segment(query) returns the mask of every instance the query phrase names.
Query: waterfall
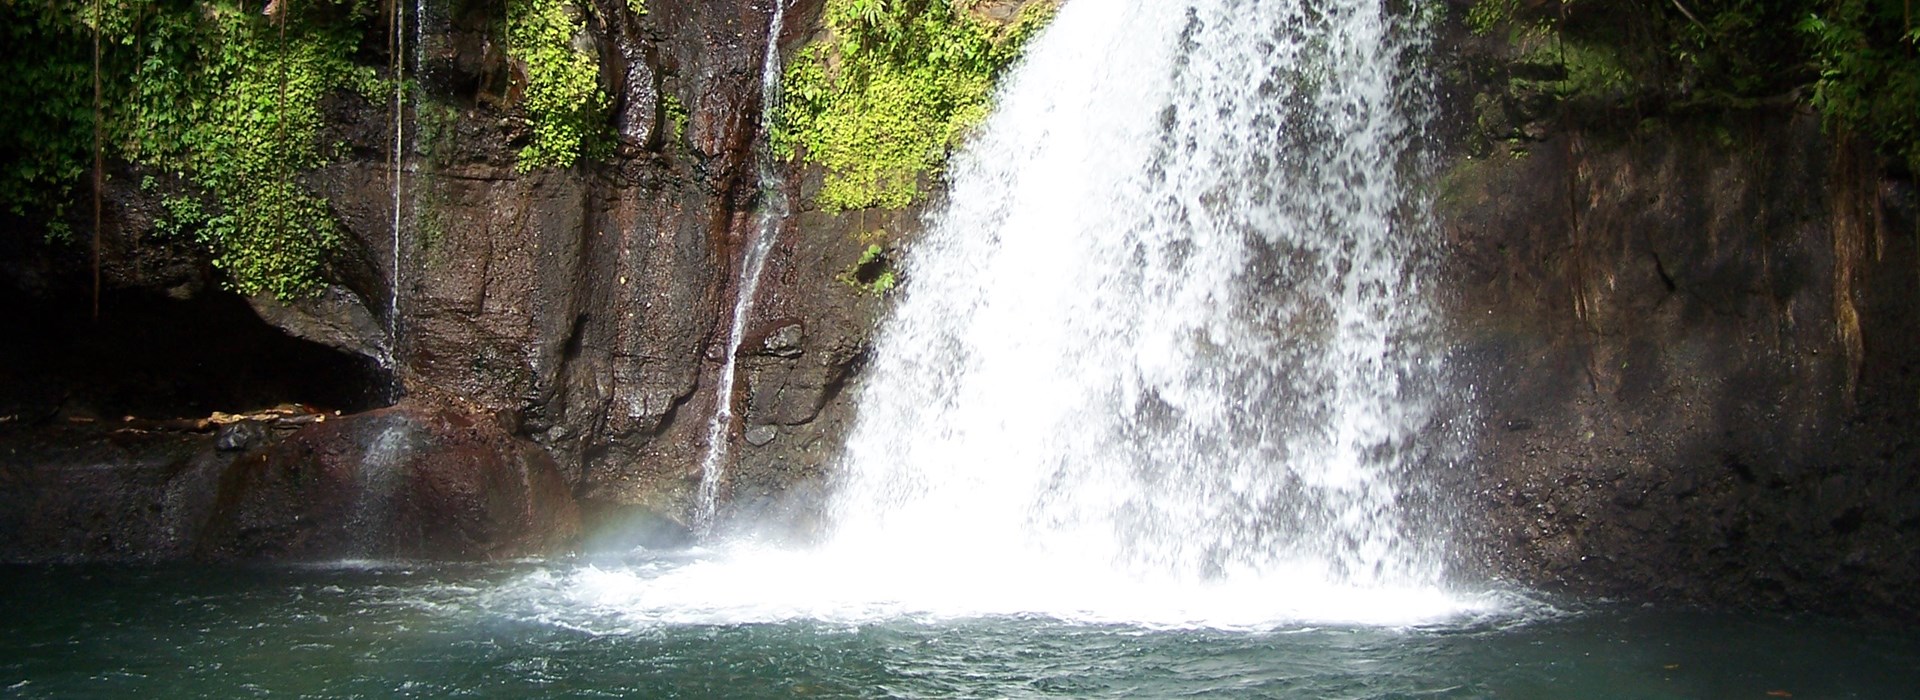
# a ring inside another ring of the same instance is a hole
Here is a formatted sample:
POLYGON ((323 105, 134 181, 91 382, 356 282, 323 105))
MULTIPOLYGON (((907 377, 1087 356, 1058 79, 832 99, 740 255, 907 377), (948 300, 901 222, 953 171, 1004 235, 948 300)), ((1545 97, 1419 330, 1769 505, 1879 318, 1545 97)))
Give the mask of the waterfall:
MULTIPOLYGON (((682 561, 646 555, 630 570, 582 569, 564 587, 581 604, 648 623, 926 619, 1033 615, 1076 622, 1265 629, 1304 623, 1409 625, 1504 609, 1499 593, 1448 580, 1444 471, 1458 455, 1460 391, 1449 384, 1436 313, 1427 298, 1432 239, 1424 196, 1426 103, 1424 20, 1386 10, 1380 0, 1072 0, 1034 43, 999 95, 997 109, 950 166, 947 199, 906 253, 902 295, 879 331, 828 505, 828 524, 812 547, 785 550, 738 538, 682 561)), ((725 413, 711 433, 722 446, 725 413)))
MULTIPOLYGON (((734 417, 732 404, 736 378, 736 362, 765 262, 789 209, 775 161, 762 139, 761 151, 756 156, 761 199, 754 234, 743 256, 724 358, 718 378, 715 396, 716 407, 707 434, 707 451, 703 459, 694 517, 695 530, 704 533, 710 531, 716 519, 720 490, 724 480, 729 454, 729 436, 734 417)), ((774 0, 763 61, 761 85, 763 124, 768 124, 779 109, 781 62, 778 44, 784 21, 785 0, 774 0)))
POLYGON ((1426 110, 1419 60, 1425 46, 1417 17, 1396 16, 1379 0, 1081 0, 1067 4, 1001 94, 997 111, 951 168, 950 200, 907 254, 903 297, 883 327, 840 469, 828 550, 927 575, 962 596, 994 591, 1021 598, 1054 586, 1063 606, 1124 582, 1145 586, 1248 586, 1269 596, 1383 589, 1428 590, 1443 583, 1444 519, 1422 475, 1447 461, 1440 401, 1448 390, 1423 270, 1430 235, 1417 187, 1426 110))

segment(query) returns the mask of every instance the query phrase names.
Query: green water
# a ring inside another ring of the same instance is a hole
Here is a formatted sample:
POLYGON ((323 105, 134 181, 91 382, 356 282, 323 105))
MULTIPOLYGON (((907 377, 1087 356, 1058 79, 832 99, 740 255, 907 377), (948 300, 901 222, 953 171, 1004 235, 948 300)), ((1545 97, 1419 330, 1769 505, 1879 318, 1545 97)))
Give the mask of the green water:
POLYGON ((1244 631, 1077 624, 1036 617, 945 619, 896 617, 861 621, 689 622, 629 616, 569 599, 576 564, 522 564, 491 567, 228 569, 21 568, 0 570, 7 620, 0 641, 0 698, 520 698, 524 697, 741 698, 884 697, 1682 698, 1897 698, 1920 695, 1920 633, 1811 618, 1723 614, 1600 604, 1545 606, 1409 628, 1283 625, 1244 631))

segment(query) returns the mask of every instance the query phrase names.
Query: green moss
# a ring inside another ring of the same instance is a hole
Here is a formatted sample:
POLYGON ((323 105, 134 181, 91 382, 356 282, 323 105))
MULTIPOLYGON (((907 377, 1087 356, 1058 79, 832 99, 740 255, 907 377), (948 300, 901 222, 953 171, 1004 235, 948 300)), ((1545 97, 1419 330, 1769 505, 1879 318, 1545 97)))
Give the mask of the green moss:
POLYGON ((903 207, 920 195, 920 176, 936 170, 957 140, 986 116, 995 80, 1015 60, 1027 40, 1052 16, 1052 3, 1029 4, 1015 22, 999 26, 966 13, 964 0, 828 0, 823 16, 833 38, 807 47, 796 56, 782 78, 786 103, 772 130, 775 152, 788 157, 799 154, 827 170, 817 204, 830 211, 872 207, 903 207))
POLYGON ((576 17, 580 10, 567 0, 511 0, 508 7, 507 32, 509 51, 524 67, 526 81, 523 105, 532 133, 531 141, 519 151, 516 169, 523 171, 544 167, 569 167, 583 157, 600 157, 608 146, 605 129, 609 98, 600 88, 598 58, 574 47, 574 38, 584 30, 584 19, 576 17))
POLYGON ((413 108, 414 152, 436 166, 442 166, 448 163, 459 140, 458 126, 463 116, 461 108, 432 98, 416 101, 413 108))
POLYGON ((1484 158, 1464 158, 1456 161, 1447 169, 1440 174, 1438 195, 1435 202, 1443 213, 1456 214, 1484 199, 1487 188, 1486 178, 1493 170, 1488 167, 1489 160, 1484 158))
POLYGON ((1520 82, 1533 84, 1567 98, 1585 98, 1609 101, 1623 101, 1631 99, 1647 87, 1615 51, 1603 46, 1561 41, 1537 41, 1532 43, 1533 48, 1522 55, 1522 62, 1537 65, 1556 66, 1560 75, 1555 79, 1520 82))

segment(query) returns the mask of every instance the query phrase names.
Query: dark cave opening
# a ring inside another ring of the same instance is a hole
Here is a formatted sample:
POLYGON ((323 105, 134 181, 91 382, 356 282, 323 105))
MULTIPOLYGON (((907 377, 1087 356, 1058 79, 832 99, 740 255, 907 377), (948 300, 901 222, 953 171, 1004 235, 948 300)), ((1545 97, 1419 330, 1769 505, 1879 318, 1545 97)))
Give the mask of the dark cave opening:
POLYGON ((10 329, 0 344, 0 421, 30 423, 56 419, 184 418, 204 417, 215 411, 238 413, 293 403, 324 411, 356 412, 388 404, 390 374, 374 360, 293 337, 260 319, 243 299, 229 292, 208 289, 183 300, 144 290, 107 290, 99 320, 92 317, 90 295, 65 289, 55 293, 29 294, 11 285, 0 285, 0 322, 10 329))

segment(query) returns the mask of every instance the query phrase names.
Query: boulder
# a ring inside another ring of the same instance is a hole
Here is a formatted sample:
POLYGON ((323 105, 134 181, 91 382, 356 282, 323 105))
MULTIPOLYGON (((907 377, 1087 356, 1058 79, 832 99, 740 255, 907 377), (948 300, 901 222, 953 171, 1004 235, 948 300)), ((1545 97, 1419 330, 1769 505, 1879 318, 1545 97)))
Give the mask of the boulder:
POLYGON ((552 459, 535 445, 512 436, 492 418, 456 408, 404 403, 398 406, 324 421, 304 427, 271 448, 236 461, 222 477, 214 511, 200 545, 200 556, 217 559, 292 561, 355 559, 497 560, 555 552, 571 545, 579 533, 579 512, 552 459))

